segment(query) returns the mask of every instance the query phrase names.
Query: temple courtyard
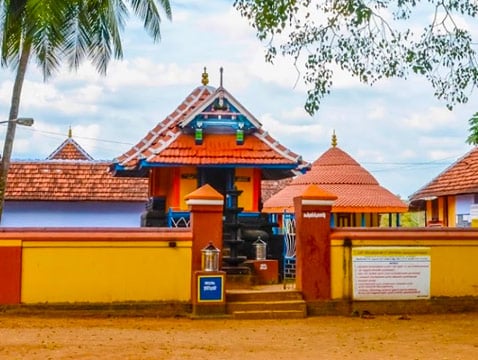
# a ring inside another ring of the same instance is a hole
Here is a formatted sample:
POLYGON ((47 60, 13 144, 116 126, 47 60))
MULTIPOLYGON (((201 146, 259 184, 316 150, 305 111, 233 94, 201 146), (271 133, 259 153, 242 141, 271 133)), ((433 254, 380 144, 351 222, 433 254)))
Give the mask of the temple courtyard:
POLYGON ((119 316, 100 314, 80 316, 15 315, 3 313, 0 317, 0 359, 229 359, 258 359, 391 359, 478 359, 478 313, 427 315, 392 315, 354 314, 342 317, 329 316, 313 317, 297 320, 252 320, 169 318, 119 316))

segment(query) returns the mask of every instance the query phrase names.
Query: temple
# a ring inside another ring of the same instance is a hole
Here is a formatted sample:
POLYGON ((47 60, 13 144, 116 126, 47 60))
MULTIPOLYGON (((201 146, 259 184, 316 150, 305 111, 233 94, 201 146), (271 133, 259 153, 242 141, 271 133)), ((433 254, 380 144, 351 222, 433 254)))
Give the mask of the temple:
POLYGON ((206 184, 210 185, 227 198, 233 192, 238 195, 237 206, 246 212, 260 212, 262 208, 261 199, 261 180, 290 178, 310 165, 303 161, 302 157, 283 146, 263 129, 261 123, 237 100, 223 87, 223 75, 221 67, 220 85, 216 88, 209 85, 206 67, 202 76, 202 85, 194 89, 176 109, 150 131, 131 149, 114 160, 111 169, 115 176, 136 176, 149 178, 149 195, 150 201, 146 212, 142 216, 143 226, 164 226, 165 217, 160 215, 172 210, 177 212, 186 211, 185 195, 206 184))

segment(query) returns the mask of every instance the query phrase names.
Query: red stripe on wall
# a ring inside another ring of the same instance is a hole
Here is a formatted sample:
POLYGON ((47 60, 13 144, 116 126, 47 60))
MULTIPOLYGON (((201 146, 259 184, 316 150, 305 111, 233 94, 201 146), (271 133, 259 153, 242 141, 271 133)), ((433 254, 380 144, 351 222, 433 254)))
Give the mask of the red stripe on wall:
POLYGON ((253 176, 253 207, 252 211, 261 211, 260 207, 262 207, 262 204, 260 204, 261 196, 261 178, 262 173, 260 169, 254 169, 253 176))
POLYGON ((180 194, 180 181, 181 173, 180 168, 174 168, 173 173, 173 188, 172 195, 173 197, 171 206, 175 208, 179 208, 181 203, 180 194))
POLYGON ((0 304, 19 304, 21 301, 21 273, 22 251, 21 246, 0 246, 0 304))

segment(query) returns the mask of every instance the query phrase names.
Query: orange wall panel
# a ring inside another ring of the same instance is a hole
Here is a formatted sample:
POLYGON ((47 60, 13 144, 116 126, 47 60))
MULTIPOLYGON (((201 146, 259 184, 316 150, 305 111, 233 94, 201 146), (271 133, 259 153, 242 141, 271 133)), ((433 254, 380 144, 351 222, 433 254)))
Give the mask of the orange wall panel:
POLYGON ((166 210, 170 207, 174 207, 178 206, 177 204, 176 197, 174 191, 174 168, 155 168, 151 170, 150 180, 151 196, 162 196, 166 197, 166 210))
POLYGON ((238 206, 243 208, 245 212, 246 211, 254 211, 258 207, 253 203, 254 195, 254 169, 250 168, 235 168, 235 181, 234 183, 237 189, 243 191, 238 200, 238 206))
POLYGON ((180 210, 187 211, 188 207, 184 199, 186 195, 187 195, 197 189, 198 185, 197 172, 197 167, 184 167, 180 169, 180 174, 179 172, 180 180, 180 188, 179 201, 180 207, 179 205, 180 210))

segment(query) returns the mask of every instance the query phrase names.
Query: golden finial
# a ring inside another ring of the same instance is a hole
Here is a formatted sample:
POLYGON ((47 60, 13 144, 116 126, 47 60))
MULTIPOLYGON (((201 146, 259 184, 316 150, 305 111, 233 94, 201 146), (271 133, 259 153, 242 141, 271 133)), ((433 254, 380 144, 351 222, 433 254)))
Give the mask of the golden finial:
POLYGON ((72 133, 71 124, 68 131, 68 138, 72 138, 72 133))
POLYGON ((335 132, 335 130, 333 130, 332 141, 332 147, 336 147, 337 145, 337 138, 335 132))
POLYGON ((204 67, 204 72, 202 74, 202 79, 201 81, 204 86, 207 86, 209 82, 208 78, 208 74, 206 70, 206 67, 204 67))

